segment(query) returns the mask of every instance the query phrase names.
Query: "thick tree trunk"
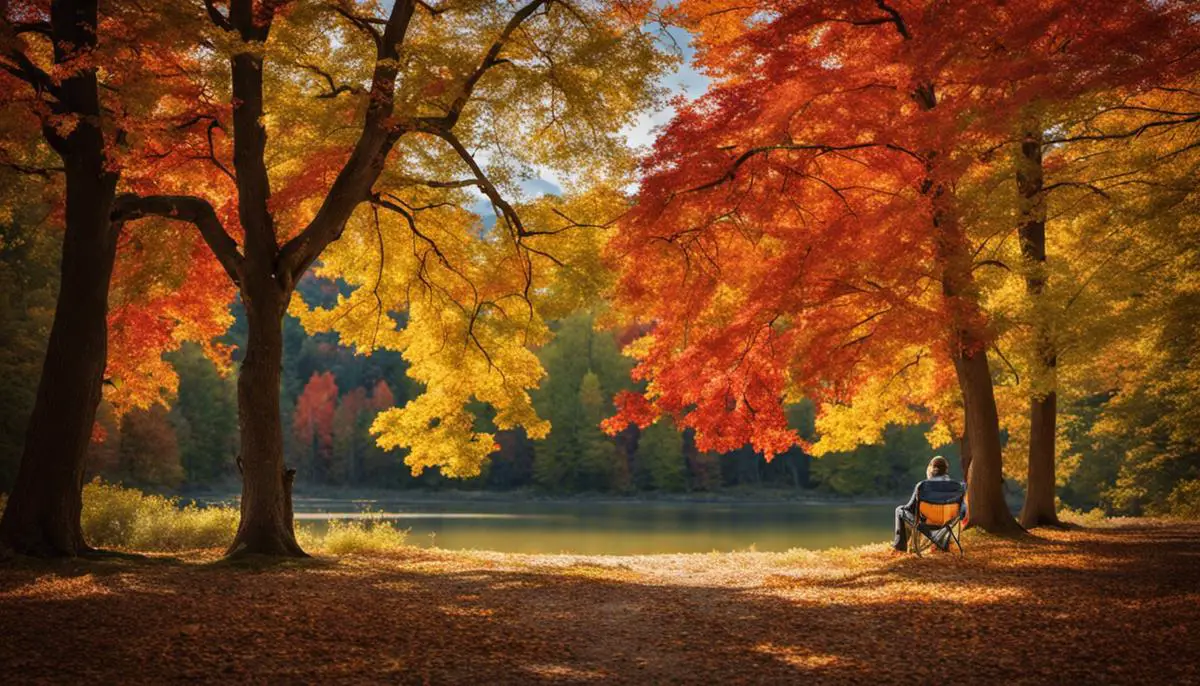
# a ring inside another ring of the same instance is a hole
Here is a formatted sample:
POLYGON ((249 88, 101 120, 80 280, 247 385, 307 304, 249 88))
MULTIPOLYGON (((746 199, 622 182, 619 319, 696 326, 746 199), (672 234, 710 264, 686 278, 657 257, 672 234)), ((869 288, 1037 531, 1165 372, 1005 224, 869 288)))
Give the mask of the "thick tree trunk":
POLYGON ((1036 397, 1031 400, 1030 446, 1026 497, 1020 516, 1020 523, 1027 528, 1046 525, 1061 526, 1056 510, 1055 442, 1056 428, 1056 393, 1052 391, 1042 397, 1036 397))
MULTIPOLYGON (((264 68, 262 52, 248 51, 231 56, 234 136, 234 162, 239 204, 239 217, 245 236, 240 288, 250 330, 238 380, 238 399, 243 481, 240 524, 228 555, 259 554, 277 556, 306 556, 295 539, 291 497, 295 471, 284 467, 280 398, 283 344, 282 321, 291 293, 292 275, 280 273, 278 262, 279 248, 270 206, 270 183, 264 156, 267 141, 263 91, 264 68)), ((247 44, 265 44, 274 14, 270 12, 256 14, 256 3, 246 0, 230 2, 230 21, 247 44)))
POLYGON ((959 385, 965 401, 967 436, 966 444, 970 452, 969 469, 967 476, 970 524, 993 533, 1017 532, 1020 528, 1008 507, 1003 491, 1002 461, 997 411, 989 363, 985 352, 980 350, 972 354, 963 354, 954 360, 959 385))
POLYGON ((969 412, 967 408, 965 394, 963 400, 963 406, 964 410, 963 415, 964 424, 963 431, 959 439, 960 455, 963 477, 964 481, 969 480, 970 467, 971 463, 970 433, 966 423, 969 416, 969 412))
POLYGON ((85 458, 100 397, 106 359, 108 290, 115 257, 116 239, 108 217, 115 190, 115 179, 94 163, 67 162, 67 203, 60 286, 55 313, 34 407, 29 423, 17 479, 0 524, 0 542, 19 553, 42 556, 73 556, 89 550, 80 531, 81 495, 85 458))
MULTIPOLYGON (((28 429, 16 483, 0 523, 0 543, 20 553, 43 556, 73 556, 88 550, 80 526, 82 483, 85 457, 100 397, 107 352, 107 299, 115 256, 117 232, 110 218, 118 175, 107 169, 104 139, 98 123, 101 114, 95 68, 76 69, 58 87, 59 106, 80 116, 71 132, 63 139, 53 128, 45 128, 46 138, 63 159, 66 183, 65 226, 59 294, 40 381, 28 429)), ((51 24, 56 63, 63 64, 96 45, 97 2, 93 0, 62 1, 52 3, 51 24)))
POLYGON ((1057 351, 1044 307, 1039 306, 1046 284, 1046 210, 1043 190, 1044 174, 1042 151, 1044 138, 1037 128, 1031 126, 1022 143, 1017 168, 1017 184, 1020 197, 1020 219, 1019 234, 1027 294, 1032 302, 1034 343, 1036 347, 1031 375, 1029 456, 1026 499, 1020 515, 1020 523, 1027 528, 1043 525, 1057 525, 1055 464, 1056 456, 1056 379, 1057 351))
POLYGON ((234 540, 228 551, 230 555, 257 554, 281 556, 306 556, 295 539, 291 498, 292 483, 295 472, 284 465, 282 427, 280 413, 280 386, 283 348, 282 319, 289 296, 270 275, 248 274, 243 293, 249 327, 249 334, 238 380, 239 416, 243 478, 240 524, 234 540))

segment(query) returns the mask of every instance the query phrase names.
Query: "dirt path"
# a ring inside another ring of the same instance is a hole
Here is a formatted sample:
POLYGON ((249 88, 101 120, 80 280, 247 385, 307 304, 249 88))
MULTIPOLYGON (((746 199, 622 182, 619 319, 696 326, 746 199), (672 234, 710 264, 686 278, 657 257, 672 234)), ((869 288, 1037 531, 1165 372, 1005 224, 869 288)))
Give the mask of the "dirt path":
POLYGON ((179 681, 289 683, 688 683, 1022 683, 1200 683, 1200 525, 1140 523, 1120 528, 1043 532, 1021 543, 969 540, 967 557, 894 558, 880 544, 848 551, 615 557, 531 556, 414 550, 388 557, 358 557, 264 566, 234 566, 200 554, 177 560, 34 563, 11 560, 0 563, 0 673, 5 683, 166 683, 179 681))

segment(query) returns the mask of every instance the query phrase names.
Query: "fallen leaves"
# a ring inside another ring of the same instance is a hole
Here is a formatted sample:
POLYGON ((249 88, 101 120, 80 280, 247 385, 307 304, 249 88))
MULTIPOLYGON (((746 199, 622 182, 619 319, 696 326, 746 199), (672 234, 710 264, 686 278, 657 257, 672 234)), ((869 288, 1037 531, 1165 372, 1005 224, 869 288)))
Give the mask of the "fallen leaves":
POLYGON ((644 556, 519 555, 410 548, 401 553, 271 564, 236 565, 217 560, 215 553, 133 561, 0 562, 0 663, 7 683, 221 681, 359 683, 793 683, 806 678, 835 683, 962 681, 973 683, 1144 682, 1151 664, 1157 680, 1179 684, 1200 680, 1200 598, 1196 557, 1200 524, 1127 523, 1119 528, 1039 532, 1018 542, 977 536, 966 543, 967 556, 891 557, 882 543, 851 550, 644 556), (916 644, 927 658, 913 659, 916 644))

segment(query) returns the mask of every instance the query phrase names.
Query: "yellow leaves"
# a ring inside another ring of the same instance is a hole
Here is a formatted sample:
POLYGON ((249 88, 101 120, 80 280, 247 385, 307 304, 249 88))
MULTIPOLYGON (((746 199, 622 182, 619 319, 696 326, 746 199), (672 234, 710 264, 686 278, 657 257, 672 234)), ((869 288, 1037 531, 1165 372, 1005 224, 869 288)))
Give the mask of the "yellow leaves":
POLYGON ((648 333, 633 340, 622 349, 622 354, 636 360, 644 360, 651 352, 656 341, 655 337, 652 333, 648 333))
POLYGON ((349 294, 340 293, 331 307, 310 309, 297 297, 289 308, 309 331, 337 330, 342 342, 363 353, 381 346, 402 351, 410 377, 424 385, 425 391, 402 407, 381 412, 372 428, 382 447, 408 449, 407 462, 415 473, 436 465, 448 476, 466 477, 478 474, 483 461, 494 449, 493 435, 476 429, 476 416, 466 408, 474 402, 488 403, 495 411, 493 422, 499 430, 523 426, 532 438, 544 437, 550 425, 535 413, 528 391, 538 385, 545 374, 531 348, 547 343, 551 334, 539 315, 543 304, 553 305, 554 284, 539 266, 531 275, 527 294, 518 251, 511 241, 480 232, 476 218, 455 206, 416 211, 412 209, 440 204, 431 190, 390 193, 391 203, 414 216, 412 225, 401 213, 384 208, 359 211, 350 223, 344 236, 327 251, 319 274, 344 280, 355 289, 349 294))
POLYGON ((937 420, 925 434, 926 439, 932 448, 938 448, 942 446, 948 445, 954 441, 955 437, 952 433, 949 426, 944 422, 937 420))
POLYGON ((426 391, 402 407, 381 412, 372 427, 382 447, 410 449, 406 461, 415 473, 438 465, 447 476, 468 477, 479 473, 482 462, 495 448, 492 434, 475 431, 475 416, 465 408, 473 399, 491 404, 496 409, 495 425, 502 430, 523 425, 532 438, 542 437, 549 431, 549 423, 537 417, 526 389, 536 387, 543 374, 535 356, 512 331, 487 317, 464 321, 456 311, 441 309, 419 300, 410 308, 408 324, 401 336, 410 377, 426 385, 426 391))
MULTIPOLYGON (((861 445, 881 444, 884 431, 889 424, 908 425, 930 420, 931 409, 943 406, 942 397, 945 391, 938 382, 933 361, 924 356, 918 357, 918 350, 912 349, 901 355, 902 359, 916 359, 916 363, 900 369, 895 374, 872 377, 861 384, 848 404, 824 403, 820 406, 815 425, 819 438, 813 445, 812 455, 819 456, 835 452, 851 451, 861 445)), ((938 420, 927 434, 927 438, 934 447, 948 443, 952 440, 952 433, 946 422, 950 417, 943 417, 937 412, 931 414, 938 420)))
MULTIPOLYGON (((630 183, 635 162, 619 132, 660 95, 654 77, 671 62, 637 13, 615 12, 600 4, 570 8, 552 3, 526 20, 478 74, 479 65, 517 10, 507 4, 465 0, 436 15, 416 11, 397 58, 379 63, 362 31, 323 7, 302 5, 277 17, 266 52, 268 159, 275 185, 271 206, 285 237, 307 222, 357 136, 373 68, 397 69, 393 122, 454 114, 455 144, 428 132, 409 131, 398 140, 373 188, 372 205, 363 205, 348 222, 342 237, 323 252, 316 274, 341 283, 320 306, 295 299, 288 310, 310 331, 337 331, 341 342, 361 353, 382 347, 402 351, 411 375, 426 391, 402 407, 380 413, 373 428, 383 447, 408 449, 407 462, 416 472, 435 465, 451 476, 475 475, 494 444, 492 435, 480 429, 469 405, 484 402, 495 410, 492 421, 499 430, 522 426, 532 438, 546 436, 550 426, 534 412, 529 395, 545 375, 532 350, 550 339, 545 323, 594 303, 611 282, 600 256, 611 225, 628 207, 622 188, 630 183), (560 197, 527 198, 522 183, 549 168, 569 190, 560 197), (476 216, 471 207, 493 209, 498 216, 476 216), (520 217, 501 211, 508 203, 520 217)), ((374 5, 357 8, 367 17, 383 10, 374 5)))

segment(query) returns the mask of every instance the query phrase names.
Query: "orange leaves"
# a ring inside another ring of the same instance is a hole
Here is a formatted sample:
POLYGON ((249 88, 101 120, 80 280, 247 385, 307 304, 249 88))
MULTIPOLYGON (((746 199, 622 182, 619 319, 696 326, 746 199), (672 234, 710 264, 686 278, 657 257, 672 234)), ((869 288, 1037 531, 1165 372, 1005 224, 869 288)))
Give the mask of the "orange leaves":
POLYGON ((626 391, 621 391, 614 396, 613 401, 618 411, 617 415, 602 421, 602 428, 610 435, 617 435, 631 423, 641 428, 647 427, 657 419, 660 413, 646 398, 643 394, 626 391))
POLYGON ((174 370, 162 357, 162 353, 177 349, 184 340, 198 342, 220 370, 228 370, 230 363, 228 348, 215 342, 232 322, 229 306, 233 298, 234 288, 193 227, 180 222, 148 220, 126 228, 118 248, 109 301, 109 351, 106 375, 112 382, 105 395, 119 413, 133 407, 145 408, 174 393, 178 382, 174 370))
POLYGON ((334 417, 337 405, 338 389, 333 372, 314 373, 297 400, 293 425, 295 433, 302 445, 315 451, 317 457, 329 460, 333 447, 334 417))
POLYGON ((626 400, 613 426, 663 412, 696 429, 698 445, 729 449, 748 442, 768 453, 796 439, 787 429, 780 405, 805 395, 819 403, 851 403, 868 388, 885 394, 896 418, 912 404, 957 416, 950 358, 984 351, 995 335, 975 279, 976 249, 994 237, 973 234, 973 217, 957 198, 979 182, 978 168, 993 163, 1029 110, 1119 83, 1140 83, 1149 72, 1140 54, 1172 72, 1196 59, 1167 39, 1197 32, 1181 3, 1124 3, 1110 16, 1106 4, 1026 0, 1010 3, 961 3, 933 11, 929 2, 877 4, 846 1, 757 6, 714 0, 683 0, 676 13, 698 44, 697 62, 716 82, 695 102, 681 104, 644 163, 637 204, 623 219, 607 253, 619 273, 616 308, 627 318, 653 327, 634 376, 651 381, 644 403, 626 400))

